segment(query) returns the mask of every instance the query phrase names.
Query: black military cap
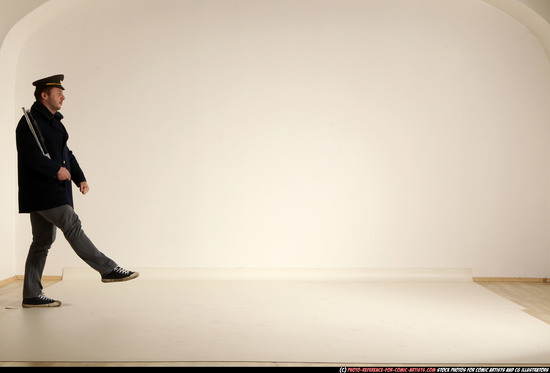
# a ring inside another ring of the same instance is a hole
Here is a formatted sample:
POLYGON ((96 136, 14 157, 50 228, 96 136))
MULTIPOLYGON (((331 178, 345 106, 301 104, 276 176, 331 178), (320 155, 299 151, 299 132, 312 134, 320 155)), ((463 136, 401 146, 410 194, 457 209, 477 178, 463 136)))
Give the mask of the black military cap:
POLYGON ((40 88, 45 87, 50 87, 50 86, 59 88, 63 90, 65 89, 62 85, 62 81, 64 80, 64 75, 60 74, 38 80, 32 83, 34 87, 35 86, 40 88))

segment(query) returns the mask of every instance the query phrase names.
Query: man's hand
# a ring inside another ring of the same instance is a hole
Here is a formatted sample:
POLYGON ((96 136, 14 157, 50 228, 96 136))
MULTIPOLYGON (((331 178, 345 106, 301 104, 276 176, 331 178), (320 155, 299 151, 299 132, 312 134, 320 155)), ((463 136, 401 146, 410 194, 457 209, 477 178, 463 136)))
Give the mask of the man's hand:
POLYGON ((71 180, 71 176, 70 173, 65 167, 61 167, 58 172, 56 176, 58 180, 64 181, 65 180, 71 180))
POLYGON ((84 181, 79 184, 80 192, 84 195, 89 191, 89 187, 86 181, 84 181))

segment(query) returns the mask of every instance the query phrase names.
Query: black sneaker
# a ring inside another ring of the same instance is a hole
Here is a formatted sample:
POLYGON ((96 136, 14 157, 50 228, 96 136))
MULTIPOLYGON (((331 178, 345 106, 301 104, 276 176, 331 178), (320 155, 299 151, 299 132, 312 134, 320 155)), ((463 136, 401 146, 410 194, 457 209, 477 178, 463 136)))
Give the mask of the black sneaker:
POLYGON ((118 282, 127 281, 138 277, 140 273, 130 271, 117 266, 114 270, 109 273, 105 275, 102 275, 102 282, 106 283, 113 282, 118 282))
POLYGON ((24 298, 22 303, 22 307, 24 308, 45 307, 58 307, 62 304, 60 303, 62 302, 46 297, 43 293, 38 296, 33 298, 24 298))

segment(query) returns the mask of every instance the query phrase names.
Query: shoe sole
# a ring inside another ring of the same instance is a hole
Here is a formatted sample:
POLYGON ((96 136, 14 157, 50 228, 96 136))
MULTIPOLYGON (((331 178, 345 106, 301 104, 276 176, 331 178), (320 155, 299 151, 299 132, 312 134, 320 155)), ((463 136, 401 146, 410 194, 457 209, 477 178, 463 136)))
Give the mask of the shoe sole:
POLYGON ((22 307, 25 308, 44 308, 59 307, 61 306, 61 302, 57 301, 56 302, 45 304, 31 305, 33 304, 22 304, 22 307))
POLYGON ((122 282, 131 280, 136 278, 140 275, 139 274, 138 272, 134 272, 134 273, 126 277, 118 279, 102 279, 102 282, 105 283, 122 282))

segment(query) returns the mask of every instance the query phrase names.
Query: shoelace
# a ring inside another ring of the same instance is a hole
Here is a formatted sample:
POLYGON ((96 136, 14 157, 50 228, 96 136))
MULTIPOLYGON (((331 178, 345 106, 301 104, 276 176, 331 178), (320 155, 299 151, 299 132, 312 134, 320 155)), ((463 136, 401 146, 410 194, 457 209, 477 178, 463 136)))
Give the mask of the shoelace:
POLYGON ((43 294, 41 294, 37 297, 41 299, 41 300, 48 301, 52 301, 54 300, 49 298, 43 294))
POLYGON ((116 267, 114 270, 119 273, 126 275, 129 275, 130 271, 120 267, 116 267))

